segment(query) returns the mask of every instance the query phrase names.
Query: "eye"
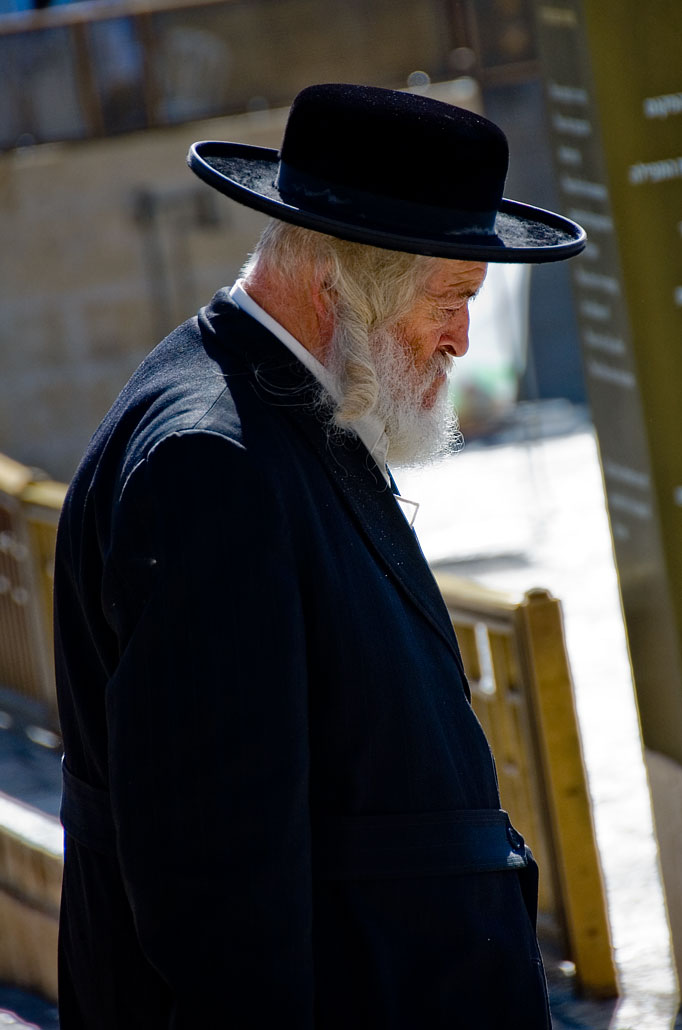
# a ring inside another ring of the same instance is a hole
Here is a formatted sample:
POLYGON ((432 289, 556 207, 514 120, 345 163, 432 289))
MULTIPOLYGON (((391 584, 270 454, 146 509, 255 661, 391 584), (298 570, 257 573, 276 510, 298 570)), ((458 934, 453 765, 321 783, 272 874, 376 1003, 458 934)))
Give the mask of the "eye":
POLYGON ((463 301, 455 305, 439 307, 438 310, 438 314, 443 318, 450 318, 466 305, 466 301, 463 301))

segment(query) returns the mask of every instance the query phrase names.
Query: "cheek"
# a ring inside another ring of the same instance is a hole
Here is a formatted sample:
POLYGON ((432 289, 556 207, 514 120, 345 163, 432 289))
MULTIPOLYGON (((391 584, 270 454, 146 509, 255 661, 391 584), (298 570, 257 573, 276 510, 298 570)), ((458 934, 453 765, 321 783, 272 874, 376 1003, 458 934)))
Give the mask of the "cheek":
POLYGON ((391 334, 396 343, 408 360, 416 365, 420 365, 420 360, 421 342, 419 336, 414 333, 402 328, 399 328, 391 334))
POLYGON ((443 332, 442 327, 438 326, 423 327, 421 331, 414 339, 411 348, 415 359, 415 363, 420 367, 427 364, 431 360, 438 349, 443 332))

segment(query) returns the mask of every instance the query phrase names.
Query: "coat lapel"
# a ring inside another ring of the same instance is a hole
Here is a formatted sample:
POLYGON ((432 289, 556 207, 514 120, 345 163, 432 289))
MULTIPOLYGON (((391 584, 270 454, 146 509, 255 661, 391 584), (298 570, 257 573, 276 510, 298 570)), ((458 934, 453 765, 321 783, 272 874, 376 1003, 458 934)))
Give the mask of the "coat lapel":
POLYGON ((351 509, 364 534, 389 571, 454 652, 463 675, 464 671, 455 635, 442 597, 413 530, 409 526, 390 489, 386 484, 362 444, 357 444, 360 454, 356 455, 352 449, 341 448, 332 444, 327 459, 327 466, 337 488, 351 509))
POLYGON ((382 563, 454 653, 465 683, 466 679, 458 646, 445 604, 414 533, 409 526, 381 472, 361 441, 353 434, 329 433, 319 416, 319 385, 306 368, 266 329, 230 301, 227 291, 219 291, 211 306, 200 315, 204 330, 221 337, 221 349, 227 344, 230 351, 237 347, 246 363, 251 367, 256 390, 266 403, 279 407, 299 428, 318 455, 342 499, 382 563))

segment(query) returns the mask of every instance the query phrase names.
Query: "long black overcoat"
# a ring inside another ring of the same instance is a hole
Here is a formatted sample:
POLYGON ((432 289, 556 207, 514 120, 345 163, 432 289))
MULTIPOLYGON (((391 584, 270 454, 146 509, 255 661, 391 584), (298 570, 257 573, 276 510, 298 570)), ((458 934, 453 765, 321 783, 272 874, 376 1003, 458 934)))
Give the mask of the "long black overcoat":
POLYGON ((60 525, 56 573, 56 647, 60 709, 65 745, 65 870, 60 937, 61 1030, 197 1030, 201 1028, 323 1030, 544 1030, 549 1024, 543 974, 534 933, 534 862, 500 809, 493 760, 470 703, 458 647, 438 590, 411 530, 373 460, 356 437, 328 431, 314 381, 287 349, 220 291, 211 305, 169 337, 142 364, 99 429, 71 485, 60 525))

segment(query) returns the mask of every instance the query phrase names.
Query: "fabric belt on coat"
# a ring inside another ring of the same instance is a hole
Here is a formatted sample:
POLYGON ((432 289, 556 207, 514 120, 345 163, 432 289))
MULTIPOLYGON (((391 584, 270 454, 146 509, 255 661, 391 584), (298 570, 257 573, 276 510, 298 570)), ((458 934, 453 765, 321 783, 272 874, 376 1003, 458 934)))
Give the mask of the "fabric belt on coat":
MULTIPOLYGON (((355 879, 460 874, 526 868, 531 858, 531 853, 503 810, 486 809, 402 814, 389 814, 315 819, 313 831, 313 867, 316 876, 322 879, 355 879)), ((108 792, 94 787, 73 775, 63 762, 63 791, 60 817, 66 833, 80 844, 100 853, 114 856, 116 852, 116 836, 108 792)))
POLYGON ((479 809, 420 813, 343 817, 321 820, 313 829, 313 863, 318 876, 325 879, 354 879, 463 874, 525 868, 533 858, 522 837, 514 828, 504 810, 479 809))
POLYGON ((100 853, 116 856, 116 835, 111 809, 109 793, 105 790, 96 788, 73 775, 62 760, 63 785, 60 818, 66 833, 80 844, 100 853))

